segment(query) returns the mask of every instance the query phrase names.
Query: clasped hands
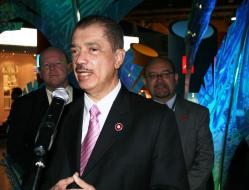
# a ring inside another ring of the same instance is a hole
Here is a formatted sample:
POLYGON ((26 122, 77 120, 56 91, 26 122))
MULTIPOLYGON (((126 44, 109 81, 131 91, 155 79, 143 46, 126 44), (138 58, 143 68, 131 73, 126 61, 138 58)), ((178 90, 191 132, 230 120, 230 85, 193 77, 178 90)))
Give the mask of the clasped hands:
MULTIPOLYGON (((57 182, 58 183, 54 185, 51 189, 52 190, 63 190, 67 189, 67 186, 74 182, 75 183, 82 189, 85 190, 96 190, 93 186, 87 183, 78 176, 80 175, 76 172, 73 176, 63 179, 57 182)), ((72 190, 76 190, 76 189, 70 189, 72 190)), ((78 188, 77 190, 80 190, 78 188)))

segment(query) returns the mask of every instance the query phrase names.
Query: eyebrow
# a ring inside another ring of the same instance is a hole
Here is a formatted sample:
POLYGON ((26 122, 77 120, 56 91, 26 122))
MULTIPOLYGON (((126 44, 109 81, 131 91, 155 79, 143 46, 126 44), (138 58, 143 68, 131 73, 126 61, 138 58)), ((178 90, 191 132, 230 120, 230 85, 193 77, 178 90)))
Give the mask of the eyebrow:
POLYGON ((165 69, 167 70, 163 70, 162 72, 173 72, 173 70, 169 69, 165 69))
MULTIPOLYGON (((167 69, 163 69, 165 70, 159 71, 159 73, 168 72, 172 72, 174 71, 167 69)), ((157 71, 149 71, 151 72, 147 72, 150 73, 157 73, 157 71)))
MULTIPOLYGON (((95 41, 91 42, 87 42, 83 44, 87 46, 95 45, 99 46, 100 48, 101 44, 95 41)), ((72 44, 71 43, 70 48, 75 48, 79 46, 80 45, 72 44)))
POLYGON ((77 46, 74 44, 70 44, 70 48, 75 48, 77 46))

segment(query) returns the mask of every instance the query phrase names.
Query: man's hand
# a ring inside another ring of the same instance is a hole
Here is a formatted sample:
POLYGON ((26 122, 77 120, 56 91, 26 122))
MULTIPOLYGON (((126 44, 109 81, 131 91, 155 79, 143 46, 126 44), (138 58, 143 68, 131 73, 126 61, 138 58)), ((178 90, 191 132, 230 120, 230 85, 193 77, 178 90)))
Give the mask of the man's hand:
MULTIPOLYGON (((65 190, 68 185, 74 182, 80 187, 85 190, 96 190, 93 186, 87 183, 83 180, 79 178, 79 174, 77 173, 76 172, 73 176, 63 179, 57 182, 57 184, 50 189, 53 190, 65 190)), ((71 190, 73 190, 72 188, 71 190)), ((74 190, 76 190, 75 188, 74 190)))
POLYGON ((96 190, 93 186, 85 182, 85 181, 80 178, 79 179, 79 174, 77 173, 76 172, 73 176, 74 181, 77 185, 85 190, 96 190))

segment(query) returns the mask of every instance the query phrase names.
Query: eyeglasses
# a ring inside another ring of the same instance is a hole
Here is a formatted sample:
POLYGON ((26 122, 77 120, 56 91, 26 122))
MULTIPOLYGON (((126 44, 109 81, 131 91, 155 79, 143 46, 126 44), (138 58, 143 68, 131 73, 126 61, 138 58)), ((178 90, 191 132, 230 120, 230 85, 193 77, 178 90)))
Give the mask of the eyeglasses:
POLYGON ((144 77, 147 78, 151 80, 154 80, 160 77, 160 78, 165 79, 169 78, 171 74, 175 74, 174 73, 173 71, 163 71, 165 72, 157 73, 150 73, 144 77))
POLYGON ((57 61, 59 62, 47 63, 46 62, 41 65, 41 68, 45 68, 43 69, 48 70, 52 67, 59 67, 63 65, 65 63, 61 61, 62 62, 57 61))

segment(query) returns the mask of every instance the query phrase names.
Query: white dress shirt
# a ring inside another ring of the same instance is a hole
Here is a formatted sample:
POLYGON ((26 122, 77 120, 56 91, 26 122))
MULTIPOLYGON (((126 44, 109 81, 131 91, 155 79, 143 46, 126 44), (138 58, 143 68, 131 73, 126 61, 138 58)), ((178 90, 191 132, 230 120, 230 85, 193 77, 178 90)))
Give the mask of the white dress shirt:
POLYGON ((97 103, 92 100, 85 92, 84 97, 84 105, 83 120, 82 137, 81 141, 82 143, 87 133, 89 124, 90 116, 89 110, 90 110, 93 104, 97 105, 98 108, 100 112, 100 115, 98 116, 100 127, 100 131, 101 131, 104 125, 106 119, 108 115, 112 105, 118 94, 121 88, 121 82, 119 81, 117 85, 112 91, 99 101, 97 103))
POLYGON ((171 109, 174 111, 175 111, 175 105, 176 97, 176 93, 172 98, 165 103, 160 102, 160 101, 155 100, 153 101, 157 102, 161 104, 165 104, 171 109))
POLYGON ((175 111, 175 107, 176 95, 174 95, 171 99, 166 102, 166 105, 171 109, 174 111, 175 111))

